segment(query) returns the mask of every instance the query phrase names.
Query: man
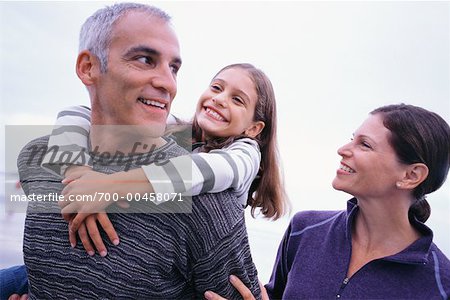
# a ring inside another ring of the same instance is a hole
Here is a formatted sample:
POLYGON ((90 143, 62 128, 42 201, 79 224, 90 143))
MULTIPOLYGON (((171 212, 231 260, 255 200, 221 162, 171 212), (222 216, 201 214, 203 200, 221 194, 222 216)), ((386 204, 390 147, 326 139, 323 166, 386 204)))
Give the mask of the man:
MULTIPOLYGON (((28 273, 30 298, 129 298, 160 299, 201 298, 206 290, 212 290, 233 299, 239 297, 228 281, 229 274, 235 274, 249 286, 254 294, 259 295, 259 291, 256 270, 251 258, 246 232, 243 211, 232 193, 224 192, 217 194, 206 194, 193 198, 192 213, 129 213, 114 205, 115 212, 108 215, 120 238, 120 245, 108 244, 108 256, 88 256, 80 244, 71 249, 67 236, 68 226, 59 213, 57 203, 30 202, 25 223, 24 244, 24 258, 28 273)), ((132 144, 124 144, 120 134, 96 130, 94 125, 131 125, 152 128, 152 132, 136 136, 134 140, 159 147, 145 158, 156 158, 163 151, 167 158, 186 153, 171 140, 161 137, 172 101, 176 94, 176 74, 181 65, 178 41, 170 25, 168 16, 157 8, 140 4, 127 4, 123 3, 101 9, 88 19, 81 30, 80 47, 76 68, 78 76, 88 89, 92 108, 90 141, 100 153, 115 152, 130 153, 132 144)), ((21 152, 18 159, 19 174, 26 194, 45 194, 61 192, 62 186, 59 178, 40 168, 40 157, 31 150, 47 146, 48 136, 31 141, 21 152)), ((94 170, 109 173, 123 170, 124 166, 120 164, 102 164, 94 161, 94 170)), ((138 167, 136 160, 132 160, 134 167, 138 167)), ((97 215, 98 221, 102 223, 101 215, 97 215)))

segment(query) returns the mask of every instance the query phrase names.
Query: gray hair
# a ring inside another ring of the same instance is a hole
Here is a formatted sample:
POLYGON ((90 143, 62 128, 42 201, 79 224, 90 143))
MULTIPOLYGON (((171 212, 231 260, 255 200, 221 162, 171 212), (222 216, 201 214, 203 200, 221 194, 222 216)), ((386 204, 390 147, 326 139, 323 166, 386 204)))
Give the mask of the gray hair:
POLYGON ((156 7, 148 5, 135 3, 118 3, 98 10, 93 15, 88 18, 82 26, 79 39, 79 51, 88 50, 92 53, 99 59, 101 72, 105 73, 107 70, 108 56, 109 48, 112 37, 112 33, 115 22, 127 13, 131 11, 135 11, 147 13, 151 16, 157 17, 169 23, 171 18, 167 13, 156 7))

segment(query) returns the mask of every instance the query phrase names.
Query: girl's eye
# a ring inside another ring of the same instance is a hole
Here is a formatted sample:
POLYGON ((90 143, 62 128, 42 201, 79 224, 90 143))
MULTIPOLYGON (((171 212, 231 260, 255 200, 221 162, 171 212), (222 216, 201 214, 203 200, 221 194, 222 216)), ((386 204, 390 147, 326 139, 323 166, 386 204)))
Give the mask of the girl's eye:
POLYGON ((211 84, 211 89, 217 91, 221 91, 221 87, 218 85, 213 84, 212 86, 211 84))
POLYGON ((244 101, 239 97, 233 97, 233 100, 240 104, 244 104, 244 101))

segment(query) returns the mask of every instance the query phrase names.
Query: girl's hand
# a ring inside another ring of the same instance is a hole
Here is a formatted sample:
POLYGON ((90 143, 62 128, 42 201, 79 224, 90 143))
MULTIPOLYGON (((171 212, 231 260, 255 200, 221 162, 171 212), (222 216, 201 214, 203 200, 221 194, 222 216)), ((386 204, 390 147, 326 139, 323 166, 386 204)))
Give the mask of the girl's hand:
POLYGON ((80 176, 85 173, 93 170, 92 169, 92 168, 88 166, 71 165, 66 169, 65 174, 64 173, 65 178, 70 177, 74 177, 73 174, 78 174, 78 176, 80 176))
POLYGON ((104 211, 109 205, 117 202, 113 201, 115 192, 114 190, 115 182, 109 175, 93 171, 83 171, 74 171, 61 182, 67 186, 61 191, 65 199, 66 200, 59 203, 62 208, 61 212, 65 220, 72 220, 72 231, 77 231, 80 225, 86 217, 92 214, 104 211), (72 217, 76 212, 77 214, 73 219, 72 217))
POLYGON ((84 248, 91 257, 95 254, 95 249, 103 257, 107 255, 107 250, 104 244, 98 228, 97 222, 98 222, 109 238, 112 243, 117 246, 119 243, 119 238, 108 216, 105 212, 100 212, 102 213, 93 214, 86 217, 85 221, 80 224, 77 231, 71 230, 72 221, 69 221, 69 240, 72 247, 75 247, 77 242, 77 234, 79 236, 84 248))
MULTIPOLYGON (((97 221, 108 236, 111 242, 115 245, 119 245, 119 239, 117 234, 104 209, 115 201, 104 201, 113 193, 112 188, 115 184, 112 176, 97 172, 86 166, 72 166, 66 170, 66 178, 61 182, 66 185, 62 192, 67 201, 59 201, 59 205, 62 209, 61 213, 63 217, 69 224, 69 240, 72 247, 75 247, 77 242, 77 235, 79 236, 83 246, 90 256, 94 255, 96 249, 101 256, 107 256, 107 251, 98 228, 97 221), (78 194, 87 198, 91 197, 94 201, 69 201, 76 198, 78 194), (104 199, 100 199, 100 195, 94 200, 95 196, 100 190, 103 194, 104 199)), ((123 201, 116 203, 123 208, 128 208, 129 204, 123 201)))
MULTIPOLYGON (((63 183, 72 181, 79 178, 82 175, 87 172, 92 171, 92 168, 87 166, 83 166, 71 165, 73 166, 69 166, 65 172, 65 174, 66 178, 61 182, 63 183), (71 178, 70 181, 67 180, 67 177, 71 178)), ((76 215, 71 213, 70 213, 66 213, 61 216, 68 222, 76 215)), ((59 205, 61 209, 68 205, 71 202, 67 201, 62 200, 64 201, 59 201, 59 205)))
MULTIPOLYGON (((244 300, 254 300, 255 298, 252 294, 251 292, 239 278, 233 275, 230 275, 230 281, 232 284, 241 295, 244 300)), ((217 294, 211 291, 206 291, 204 295, 207 300, 226 300, 226 298, 224 298, 217 294)), ((269 297, 265 288, 261 282, 259 282, 259 284, 261 291, 261 295, 263 300, 269 300, 269 297)))

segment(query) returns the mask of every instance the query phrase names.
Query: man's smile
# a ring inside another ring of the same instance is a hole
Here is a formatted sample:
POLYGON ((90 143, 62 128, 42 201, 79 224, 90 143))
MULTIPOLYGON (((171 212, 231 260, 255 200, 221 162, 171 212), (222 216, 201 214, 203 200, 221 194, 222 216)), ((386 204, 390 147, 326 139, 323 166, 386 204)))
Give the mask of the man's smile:
POLYGON ((167 104, 156 100, 152 100, 146 99, 142 97, 140 97, 139 96, 138 101, 146 105, 151 106, 157 107, 161 109, 166 109, 167 104))

